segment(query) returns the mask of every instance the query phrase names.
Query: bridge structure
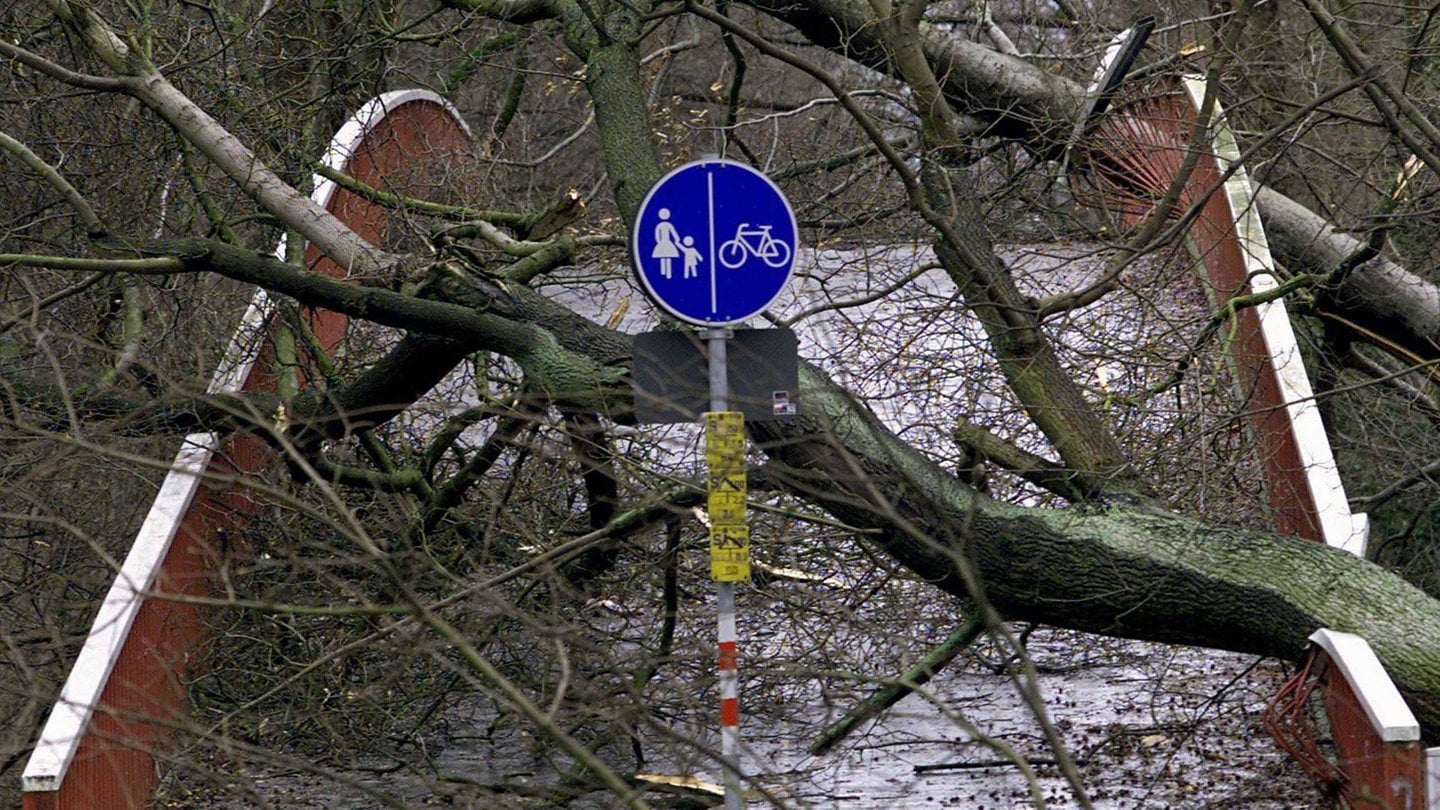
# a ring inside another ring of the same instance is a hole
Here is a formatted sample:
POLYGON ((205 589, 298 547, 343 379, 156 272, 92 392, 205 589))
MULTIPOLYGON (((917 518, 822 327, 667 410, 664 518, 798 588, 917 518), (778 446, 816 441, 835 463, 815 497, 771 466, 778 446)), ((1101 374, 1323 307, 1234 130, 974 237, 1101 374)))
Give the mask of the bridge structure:
MULTIPOLYGON (((204 596, 209 595, 221 551, 220 536, 243 525, 257 505, 239 479, 267 468, 274 459, 257 436, 200 433, 187 436, 99 612, 23 773, 24 810, 150 807, 174 731, 187 720, 189 701, 184 685, 204 641, 204 596)), ((1440 748, 1423 748, 1418 723, 1364 638, 1323 628, 1313 635, 1311 656, 1273 702, 1266 722, 1282 745, 1355 807, 1440 810, 1440 748), (1305 708, 1316 689, 1322 692, 1329 729, 1315 729, 1305 708), (1333 755, 1322 754, 1316 739, 1324 734, 1333 742, 1333 755)), ((1275 292, 1280 284, 1238 148, 1219 107, 1215 104, 1200 160, 1186 161, 1191 127, 1206 104, 1204 82, 1188 77, 1138 103, 1118 105, 1077 137, 1094 140, 1101 125, 1109 127, 1107 153, 1129 150, 1140 157, 1129 166, 1163 188, 1182 170, 1189 171, 1178 210, 1189 213, 1188 246, 1217 307, 1275 292)), ((1351 513, 1283 300, 1278 298, 1231 309, 1234 332, 1229 347, 1233 378, 1254 435, 1277 528, 1364 556, 1367 530, 1365 516, 1351 513)), ((455 110, 432 92, 415 90, 385 94, 369 103, 336 134, 324 163, 375 187, 393 187, 402 167, 437 160, 468 145, 469 132, 455 110)), ((258 290, 209 386, 211 393, 274 389, 271 300, 258 290)), ((389 212, 317 176, 313 198, 374 244, 383 244, 389 212)), ((1131 226, 1142 221, 1157 195, 1134 193, 1146 181, 1137 175, 1111 182, 1094 198, 1131 226)), ((310 325, 324 347, 335 347, 344 335, 347 319, 335 313, 313 312, 310 325)), ((304 260, 316 270, 341 277, 343 271, 311 247, 304 260)), ((1091 162, 1074 161, 1077 183, 1096 183, 1091 162)))
MULTIPOLYGON (((259 505, 243 479, 271 468, 275 456, 262 437, 244 432, 226 436, 200 432, 186 437, 100 608, 22 774, 23 810, 83 810, 151 807, 177 730, 188 721, 190 702, 185 683, 194 676, 205 639, 205 598, 210 597, 229 536, 237 535, 259 505)), ((370 101, 345 123, 330 142, 322 163, 373 188, 405 193, 444 167, 446 159, 468 148, 471 133, 456 109, 433 92, 418 89, 389 92, 370 101)), ((275 303, 261 288, 255 292, 207 389, 209 394, 276 390, 277 376, 274 330, 275 303)), ((371 244, 384 246, 393 225, 393 212, 316 174, 311 197, 371 244)), ((340 344, 348 319, 335 312, 309 311, 309 327, 327 352, 340 344)), ((308 245, 303 261, 313 271, 344 278, 345 270, 308 245)), ((286 240, 281 238, 275 257, 286 260, 286 240)))
MULTIPOLYGON (((1351 510, 1284 301, 1281 286, 1239 147, 1221 108, 1199 77, 1166 78, 1148 83, 1122 101, 1114 101, 1118 62, 1138 50, 1134 37, 1147 33, 1143 27, 1116 36, 1097 70, 1090 107, 1102 109, 1080 125, 1072 149, 1072 182, 1079 198, 1108 210, 1124 230, 1139 229, 1179 178, 1183 181, 1168 219, 1185 222, 1186 245, 1213 305, 1228 312, 1226 348, 1236 395, 1254 441, 1277 531, 1304 537, 1365 557, 1369 521, 1351 510), (1206 127, 1194 126, 1208 108, 1206 127)), ((1440 810, 1440 748, 1422 748, 1419 724, 1365 638, 1322 628, 1313 634, 1308 658, 1270 704, 1264 721, 1272 734, 1321 784, 1356 807, 1396 810, 1440 810), (1317 726, 1308 706, 1317 690, 1323 697, 1326 728, 1317 726)))

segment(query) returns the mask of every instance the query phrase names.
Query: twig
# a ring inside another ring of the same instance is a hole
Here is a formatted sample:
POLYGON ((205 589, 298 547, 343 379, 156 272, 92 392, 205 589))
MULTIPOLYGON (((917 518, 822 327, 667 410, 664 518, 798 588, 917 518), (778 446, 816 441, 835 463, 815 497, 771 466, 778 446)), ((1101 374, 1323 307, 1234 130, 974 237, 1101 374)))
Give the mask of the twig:
MULTIPOLYGON (((912 772, 917 774, 937 772, 941 771, 983 769, 1000 767, 1009 768, 1014 767, 1014 763, 1009 760, 988 760, 986 761, 963 761, 926 764, 918 764, 913 766, 912 772)), ((1033 766, 1045 765, 1050 766, 1059 765, 1055 759, 1027 759, 1028 763, 1033 766)))
POLYGON ((983 614, 970 603, 963 608, 966 617, 962 625, 943 642, 894 681, 881 688, 839 720, 827 727, 808 749, 811 754, 824 755, 858 727, 897 703, 929 680, 976 638, 984 628, 983 614))

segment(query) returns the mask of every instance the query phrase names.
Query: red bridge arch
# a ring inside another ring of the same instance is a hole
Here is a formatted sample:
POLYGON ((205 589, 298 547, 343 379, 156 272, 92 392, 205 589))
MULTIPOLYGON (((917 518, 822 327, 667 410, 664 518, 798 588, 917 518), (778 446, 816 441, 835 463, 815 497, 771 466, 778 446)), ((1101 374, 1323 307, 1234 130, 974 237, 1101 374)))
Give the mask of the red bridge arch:
MULTIPOLYGON (((209 432, 187 436, 97 616, 36 744, 22 778, 25 810, 83 810, 150 807, 159 782, 163 757, 176 727, 188 717, 189 698, 184 685, 204 633, 204 610, 188 597, 209 595, 220 548, 219 535, 245 521, 255 507, 244 487, 224 481, 268 467, 270 454, 261 439, 242 433, 226 439, 209 432)), ((470 132, 456 109, 426 89, 386 93, 365 104, 334 136, 323 163, 375 187, 408 192, 447 157, 469 146, 470 132)), ((265 292, 258 289, 209 385, 209 392, 274 390, 273 349, 267 327, 273 307, 265 292)), ((372 244, 386 245, 391 212, 317 175, 312 198, 372 244)), ((310 317, 315 334, 328 350, 339 344, 347 326, 344 315, 316 310, 310 317)), ((306 266, 332 276, 343 277, 342 269, 311 246, 305 250, 306 266)), ((284 239, 276 253, 284 258, 284 239)))

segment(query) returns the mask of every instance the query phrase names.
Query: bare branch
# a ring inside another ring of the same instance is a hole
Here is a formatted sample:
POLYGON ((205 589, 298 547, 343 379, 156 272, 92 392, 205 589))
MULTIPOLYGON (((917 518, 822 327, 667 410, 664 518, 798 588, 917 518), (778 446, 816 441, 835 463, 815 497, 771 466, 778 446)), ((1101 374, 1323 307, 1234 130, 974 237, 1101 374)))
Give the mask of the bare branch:
POLYGON ((39 157, 23 143, 0 131, 0 148, 11 153, 30 169, 40 175, 48 184, 62 195, 76 213, 89 236, 96 237, 105 235, 106 229, 89 203, 69 181, 54 167, 39 157))

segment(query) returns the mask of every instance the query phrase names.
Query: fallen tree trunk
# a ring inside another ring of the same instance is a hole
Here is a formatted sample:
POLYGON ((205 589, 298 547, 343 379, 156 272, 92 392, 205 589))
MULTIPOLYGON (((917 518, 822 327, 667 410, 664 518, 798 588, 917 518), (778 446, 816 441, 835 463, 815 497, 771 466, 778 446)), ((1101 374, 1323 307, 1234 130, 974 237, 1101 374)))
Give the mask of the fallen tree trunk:
MULTIPOLYGON (((1368 339, 1409 362, 1420 363, 1440 359, 1440 288, 1382 256, 1374 256, 1357 264, 1317 294, 1317 314, 1340 321, 1351 334, 1368 339)), ((1295 272, 1334 273, 1364 251, 1365 243, 1336 229, 1330 222, 1280 193, 1262 186, 1256 196, 1272 250, 1295 272)))
MULTIPOLYGON (((1023 140, 1038 149, 1053 150, 1068 138, 1081 111, 1085 89, 1072 81, 1037 68, 1019 57, 1010 56, 921 22, 919 30, 921 48, 956 111, 972 118, 989 135, 1023 140)), ((877 19, 870 4, 853 0, 745 0, 747 5, 795 27, 814 44, 882 73, 893 74, 895 63, 885 44, 885 27, 877 19)))
POLYGON ((1021 508, 978 495, 881 425, 876 418, 828 380, 810 370, 801 382, 805 416, 793 423, 760 422, 751 427, 762 448, 776 461, 773 477, 846 522, 872 532, 865 535, 907 567, 949 593, 988 600, 1009 619, 1033 621, 1112 636, 1209 647, 1296 660, 1307 648, 1309 634, 1321 627, 1359 634, 1368 639, 1420 720, 1426 739, 1440 739, 1440 603, 1395 575, 1367 561, 1306 539, 1251 531, 1188 518, 1143 501, 1073 509, 1021 508))
MULTIPOLYGON (((1368 639, 1414 710, 1428 739, 1440 740, 1440 603, 1381 567, 1312 541, 1226 526, 1180 515, 1140 497, 1069 509, 1024 508, 996 501, 976 492, 882 425, 875 415, 816 368, 802 362, 800 418, 750 424, 752 435, 773 462, 766 475, 778 484, 866 533, 861 535, 944 592, 989 601, 1006 617, 1120 637, 1203 646, 1295 660, 1308 648, 1307 636, 1321 627, 1359 634, 1368 639)), ((623 421, 632 407, 631 390, 618 372, 629 364, 629 337, 586 320, 529 288, 498 284, 486 291, 487 323, 504 323, 500 334, 524 333, 527 360, 538 370, 570 369, 551 378, 553 398, 602 408, 623 421)), ((253 276, 257 260, 275 274, 300 273, 285 265, 225 251, 190 250, 186 260, 232 278, 253 276)), ((351 407, 397 412, 396 392, 418 397, 417 387, 390 386, 376 403, 357 398, 351 407)), ((325 296, 307 301, 307 289, 276 276, 273 280, 308 304, 335 304, 325 296)), ((457 356, 462 345, 493 346, 500 338, 451 334, 457 356)), ((383 299, 366 298, 366 315, 381 323, 390 320, 383 299)), ((406 307, 396 317, 413 315, 406 307)))

